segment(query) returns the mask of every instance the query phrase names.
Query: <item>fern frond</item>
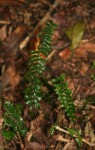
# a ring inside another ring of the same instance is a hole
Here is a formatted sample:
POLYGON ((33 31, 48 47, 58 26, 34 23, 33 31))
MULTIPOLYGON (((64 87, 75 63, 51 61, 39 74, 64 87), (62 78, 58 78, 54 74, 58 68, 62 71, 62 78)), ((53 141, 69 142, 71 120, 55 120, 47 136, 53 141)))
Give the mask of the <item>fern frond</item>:
POLYGON ((49 53, 51 49, 51 41, 53 33, 53 32, 56 28, 57 27, 56 24, 55 25, 51 19, 47 24, 47 26, 42 30, 41 34, 39 34, 40 39, 41 37, 40 46, 39 44, 38 49, 43 55, 48 56, 49 53))
POLYGON ((76 117, 75 116, 75 108, 72 97, 71 91, 69 90, 67 82, 65 81, 65 77, 66 76, 62 75, 61 76, 56 78, 52 80, 54 84, 53 86, 55 87, 55 91, 58 96, 59 101, 60 100, 62 108, 63 106, 66 112, 68 117, 73 121, 74 121, 76 117))
MULTIPOLYGON (((4 122, 3 123, 6 129, 6 127, 9 127, 13 133, 14 136, 18 131, 21 136, 25 136, 25 134, 27 131, 27 129, 23 119, 21 116, 22 114, 22 107, 21 109, 22 106, 21 105, 17 105, 15 106, 10 102, 9 101, 5 103, 4 106, 5 112, 3 118, 4 116, 4 122)), ((7 130, 4 131, 3 129, 3 134, 4 136, 7 130)))
POLYGON ((27 80, 29 83, 26 89, 25 90, 24 94, 25 96, 26 104, 30 105, 31 110, 34 107, 39 107, 40 105, 39 106, 39 101, 40 101, 43 95, 41 88, 43 84, 42 79, 41 81, 41 76, 45 70, 45 67, 46 59, 45 60, 42 56, 41 58, 41 54, 45 56, 45 59, 50 51, 51 49, 51 48, 50 44, 54 29, 55 29, 56 25, 50 20, 47 24, 47 26, 42 30, 41 34, 39 34, 40 39, 40 43, 38 47, 38 51, 31 51, 31 54, 29 62, 29 69, 26 75, 27 80))

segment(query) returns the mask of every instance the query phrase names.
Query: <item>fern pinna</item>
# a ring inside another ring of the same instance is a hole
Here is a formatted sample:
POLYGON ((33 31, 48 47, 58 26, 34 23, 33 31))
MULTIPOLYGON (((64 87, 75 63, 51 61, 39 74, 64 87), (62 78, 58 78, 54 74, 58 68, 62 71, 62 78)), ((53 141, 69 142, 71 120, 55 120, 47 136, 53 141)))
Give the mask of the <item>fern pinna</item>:
POLYGON ((38 50, 36 51, 31 51, 31 54, 29 62, 29 70, 26 75, 26 79, 27 79, 29 83, 24 93, 25 95, 26 104, 30 105, 31 110, 34 107, 38 107, 40 106, 39 102, 41 99, 43 94, 41 88, 43 84, 41 80, 41 76, 44 71, 45 71, 45 67, 46 59, 45 59, 40 55, 44 55, 45 57, 46 58, 51 49, 50 42, 51 44, 51 40, 53 33, 54 29, 55 31, 56 26, 53 22, 53 21, 50 20, 47 24, 45 28, 42 30, 41 34, 39 34, 40 39, 40 43, 38 47, 38 50))
POLYGON ((63 106, 66 112, 68 117, 73 121, 75 121, 75 117, 76 119, 75 114, 75 107, 72 99, 71 90, 69 90, 67 83, 65 80, 65 76, 63 74, 58 77, 52 80, 52 82, 55 84, 53 86, 55 87, 55 91, 58 96, 59 101, 60 100, 62 108, 63 106))

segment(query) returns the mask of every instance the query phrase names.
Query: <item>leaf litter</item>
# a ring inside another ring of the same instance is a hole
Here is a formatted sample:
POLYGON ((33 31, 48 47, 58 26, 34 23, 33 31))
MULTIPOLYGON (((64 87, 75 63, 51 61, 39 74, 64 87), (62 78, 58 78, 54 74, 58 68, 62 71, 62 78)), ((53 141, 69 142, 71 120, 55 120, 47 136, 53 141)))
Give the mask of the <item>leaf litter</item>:
MULTIPOLYGON (((58 6, 56 5, 56 1, 49 1, 45 2, 44 0, 36 1, 17 0, 16 2, 11 0, 4 0, 0 2, 0 34, 1 38, 0 55, 0 93, 7 101, 11 101, 15 104, 20 103, 24 105, 25 109, 22 117, 24 118, 27 127, 30 129, 24 139, 22 139, 18 136, 14 139, 3 144, 5 139, 0 136, 0 145, 6 149, 17 149, 50 150, 77 150, 77 144, 71 136, 64 132, 62 134, 61 130, 55 130, 54 134, 50 136, 50 127, 57 122, 57 125, 64 129, 67 126, 76 131, 80 131, 81 135, 87 142, 83 142, 83 143, 80 149, 93 150, 95 149, 95 132, 94 134, 95 126, 95 82, 91 75, 95 76, 95 70, 93 67, 93 63, 95 60, 95 28, 94 24, 95 14, 94 7, 95 9, 95 2, 84 1, 74 0, 71 1, 67 0, 62 1, 60 0, 58 2, 58 6), (78 118, 76 124, 72 124, 68 119, 65 113, 59 106, 58 102, 56 102, 56 106, 51 105, 42 101, 40 111, 32 111, 27 107, 25 105, 23 101, 23 91, 25 84, 23 77, 27 69, 27 62, 29 58, 29 53, 31 49, 36 49, 39 42, 37 35, 41 30, 45 26, 46 21, 51 18, 56 23, 58 27, 54 34, 52 44, 52 51, 48 60, 47 64, 48 70, 46 75, 49 81, 53 77, 59 76, 60 74, 64 73, 69 87, 72 91, 75 107, 76 105, 76 115, 78 118), (84 22, 78 30, 79 22, 84 22), (52 6, 56 9, 51 13, 52 6), (23 41, 24 45, 21 50, 20 48, 23 41), (70 44, 73 48, 73 51, 70 50, 70 44), (66 37, 66 31, 68 32, 66 37), (64 46, 66 43, 68 46, 64 46), (56 6, 55 8, 54 3, 56 6)), ((2 130, 2 117, 0 114, 0 130, 2 130)), ((81 144, 79 140, 79 144, 81 144)))

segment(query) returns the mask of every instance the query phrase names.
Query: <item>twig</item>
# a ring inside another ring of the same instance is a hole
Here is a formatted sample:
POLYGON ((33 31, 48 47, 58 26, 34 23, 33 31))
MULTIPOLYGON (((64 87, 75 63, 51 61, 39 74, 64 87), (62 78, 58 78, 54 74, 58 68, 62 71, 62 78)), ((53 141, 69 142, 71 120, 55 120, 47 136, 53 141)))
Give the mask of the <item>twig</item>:
POLYGON ((0 20, 0 24, 10 24, 10 22, 8 21, 0 20))
POLYGON ((52 49, 57 49, 52 51, 50 51, 52 52, 48 55, 47 60, 49 60, 56 54, 60 55, 58 54, 64 49, 70 46, 70 45, 69 41, 68 43, 65 43, 64 46, 63 46, 60 48, 59 49, 52 47, 52 49))
POLYGON ((21 44, 20 46, 20 50, 21 50, 26 47, 29 42, 29 41, 31 38, 32 36, 33 38, 33 34, 34 36, 39 27, 41 27, 43 25, 50 19, 51 15, 51 14, 53 11, 58 5, 61 0, 55 0, 54 4, 52 6, 48 12, 46 14, 36 26, 33 31, 33 32, 29 34, 21 44))
POLYGON ((63 136, 59 135, 58 134, 57 141, 64 142, 66 142, 67 143, 71 141, 67 139, 62 137, 63 136))
POLYGON ((74 145, 74 141, 72 140, 71 140, 67 143, 66 144, 62 150, 68 150, 72 145, 73 143, 74 145))
POLYGON ((52 4, 48 1, 44 0, 40 0, 41 2, 45 4, 50 6, 51 8, 52 6, 52 4))
POLYGON ((81 44, 84 44, 92 41, 95 40, 95 36, 92 37, 88 39, 85 39, 81 41, 81 44))
MULTIPOLYGON (((63 129, 58 126, 56 126, 55 129, 60 131, 64 133, 66 133, 70 135, 70 134, 67 130, 63 129)), ((89 142, 82 138, 82 141, 88 145, 92 147, 95 146, 95 144, 93 144, 89 142)), ((75 138, 78 136, 74 135, 75 138)))
POLYGON ((19 138, 19 142, 22 150, 23 148, 24 150, 24 145, 21 138, 19 133, 17 133, 17 137, 19 138))
POLYGON ((43 18, 37 25, 35 28, 34 33, 36 29, 44 24, 45 24, 45 23, 49 18, 50 20, 50 17, 52 12, 58 5, 61 0, 55 0, 55 1, 53 5, 43 18))

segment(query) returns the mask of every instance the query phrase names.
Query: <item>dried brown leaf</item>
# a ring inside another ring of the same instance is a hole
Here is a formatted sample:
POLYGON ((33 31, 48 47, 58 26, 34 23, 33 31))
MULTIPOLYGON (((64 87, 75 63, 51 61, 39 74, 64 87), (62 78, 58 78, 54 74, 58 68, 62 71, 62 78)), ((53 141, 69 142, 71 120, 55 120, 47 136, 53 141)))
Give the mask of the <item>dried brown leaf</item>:
POLYGON ((9 35, 7 39, 4 40, 0 48, 0 55, 1 55, 3 59, 12 59, 12 60, 17 57, 17 56, 19 52, 19 46, 23 36, 24 36, 26 29, 24 26, 20 26, 18 27, 13 31, 15 32, 13 32, 9 35))
POLYGON ((81 64, 80 73, 84 76, 85 75, 87 71, 89 66, 87 65, 89 64, 83 63, 81 64))
POLYGON ((20 76, 16 71, 14 67, 15 66, 9 66, 7 70, 2 74, 1 78, 2 84, 4 86, 0 87, 0 88, 4 87, 2 88, 11 87, 9 88, 14 89, 19 83, 21 78, 20 77, 20 76))
POLYGON ((65 61, 70 58, 72 53, 71 50, 67 49, 65 49, 59 53, 59 56, 63 58, 65 61))
POLYGON ((90 52, 95 53, 95 44, 90 42, 85 42, 87 43, 82 43, 81 42, 80 47, 78 47, 75 51, 76 56, 81 57, 86 57, 87 56, 87 52, 90 52))
POLYGON ((14 1, 16 0, 0 0, 0 4, 3 5, 21 5, 21 4, 18 0, 14 1))
POLYGON ((37 142, 28 142, 28 148, 30 148, 32 150, 46 150, 46 146, 42 144, 40 144, 37 142))
POLYGON ((5 24, 0 30, 0 40, 3 41, 7 36, 7 31, 6 30, 7 26, 5 24))

